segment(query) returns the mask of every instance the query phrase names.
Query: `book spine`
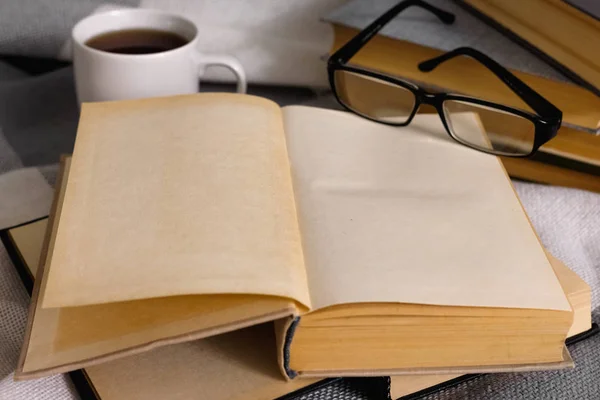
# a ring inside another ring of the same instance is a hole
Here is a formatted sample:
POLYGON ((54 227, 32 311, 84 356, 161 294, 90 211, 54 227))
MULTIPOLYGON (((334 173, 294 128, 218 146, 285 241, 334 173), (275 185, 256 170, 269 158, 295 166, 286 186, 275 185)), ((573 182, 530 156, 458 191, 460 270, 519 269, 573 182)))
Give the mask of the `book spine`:
POLYGON ((531 53, 568 78, 574 83, 588 90, 598 96, 600 96, 600 89, 590 83, 575 72, 553 58, 546 53, 542 51, 534 45, 520 36, 491 17, 485 14, 473 6, 469 4, 467 0, 453 0, 453 2, 469 13, 508 38, 531 53))
POLYGON ((298 373, 290 368, 290 348, 293 338, 296 329, 300 321, 300 317, 295 317, 287 329, 285 335, 283 350, 283 367, 288 378, 291 379, 297 377, 298 373))

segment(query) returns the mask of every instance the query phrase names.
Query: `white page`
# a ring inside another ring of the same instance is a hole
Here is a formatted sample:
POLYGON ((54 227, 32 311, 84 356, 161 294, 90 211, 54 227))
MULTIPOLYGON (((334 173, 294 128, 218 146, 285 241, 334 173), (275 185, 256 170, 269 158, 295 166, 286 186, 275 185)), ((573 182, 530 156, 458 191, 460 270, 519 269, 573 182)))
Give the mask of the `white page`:
MULTIPOLYGON (((284 108, 284 119, 310 292, 313 309, 339 304, 361 302, 398 302, 461 306, 478 306, 570 310, 569 304, 538 240, 498 159, 465 147, 448 138, 437 115, 418 115, 408 127, 395 128, 371 122, 351 114, 313 108, 293 106, 284 108)), ((475 114, 466 114, 463 129, 479 129, 475 114)))

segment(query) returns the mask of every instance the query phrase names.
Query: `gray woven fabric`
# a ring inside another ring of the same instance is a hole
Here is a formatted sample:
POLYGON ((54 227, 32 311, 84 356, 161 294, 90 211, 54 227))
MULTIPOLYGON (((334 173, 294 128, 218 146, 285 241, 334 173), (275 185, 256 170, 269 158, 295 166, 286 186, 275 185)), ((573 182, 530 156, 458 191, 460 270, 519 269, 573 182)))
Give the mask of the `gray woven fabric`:
POLYGON ((1 0, 0 5, 0 54, 7 55, 18 55, 53 58, 59 57, 62 49, 68 42, 73 25, 79 20, 106 4, 137 5, 139 0, 76 0, 1 0))
POLYGON ((346 380, 342 381, 336 382, 331 385, 299 396, 297 400, 373 400, 368 394, 362 391, 350 382, 346 380))
MULTIPOLYGON (((402 12, 381 31, 383 35, 419 44, 444 51, 449 51, 462 46, 469 46, 481 51, 506 67, 523 71, 561 81, 569 81, 564 76, 542 61, 527 50, 516 44, 468 13, 450 0, 427 0, 427 2, 455 15, 457 20, 451 25, 444 24, 431 13, 419 7, 410 7, 402 12)), ((358 29, 362 29, 398 2, 397 0, 354 0, 340 7, 325 17, 325 20, 335 22, 358 29)))
MULTIPOLYGON (((23 339, 26 322, 29 297, 21 283, 19 278, 2 244, 0 242, 0 399, 5 400, 75 400, 77 396, 70 382, 66 376, 60 375, 34 381, 20 382, 13 382, 13 372, 17 362, 19 353, 23 339)), ((0 202, 4 197, 1 191, 0 202)))
MULTIPOLYGON (((24 222, 47 214, 52 195, 52 187, 56 173, 56 161, 62 152, 69 152, 72 148, 76 128, 77 112, 73 91, 71 69, 65 69, 39 77, 27 78, 13 69, 0 65, 0 99, 5 110, 0 110, 0 228, 24 222)), ((600 318, 598 306, 600 301, 600 195, 582 191, 515 182, 517 191, 543 242, 553 254, 563 260, 586 280, 594 290, 593 300, 596 322, 600 318)), ((600 398, 596 382, 600 379, 600 336, 574 346, 572 350, 577 366, 576 370, 542 373, 488 375, 450 390, 428 397, 432 399, 581 399, 600 398)), ((0 399, 28 400, 33 399, 71 400, 77 397, 66 378, 59 376, 31 382, 12 382, 12 376, 23 335, 26 318, 28 298, 3 248, 0 244, 0 399)), ((260 88, 253 93, 275 99, 279 104, 301 103, 324 107, 336 107, 330 96, 314 98, 310 91, 298 89, 272 90, 260 88)), ((346 384, 341 383, 304 396, 304 400, 338 399, 343 400, 363 400, 367 397, 346 384)), ((207 85, 204 89, 215 89, 207 85)))

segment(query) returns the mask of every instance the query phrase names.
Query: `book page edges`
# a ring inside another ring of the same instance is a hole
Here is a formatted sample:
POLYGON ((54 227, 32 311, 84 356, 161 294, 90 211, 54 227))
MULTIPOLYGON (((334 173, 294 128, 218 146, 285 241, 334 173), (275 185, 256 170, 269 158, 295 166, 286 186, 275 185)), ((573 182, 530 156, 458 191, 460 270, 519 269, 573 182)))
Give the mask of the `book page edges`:
POLYGON ((35 275, 34 287, 29 308, 27 322, 23 344, 15 373, 15 380, 18 380, 18 375, 23 371, 26 360, 30 342, 34 320, 37 308, 42 282, 45 277, 44 267, 48 256, 50 244, 53 239, 53 232, 56 225, 57 216, 59 213, 66 186, 67 172, 69 168, 71 159, 70 156, 62 155, 60 161, 60 166, 56 186, 57 187, 51 208, 45 235, 42 246, 42 250, 39 259, 37 271, 35 275))
POLYGON ((350 371, 337 370, 317 371, 298 371, 298 378, 309 378, 331 376, 354 377, 364 377, 404 375, 458 374, 485 373, 522 372, 557 370, 571 368, 575 365, 566 346, 563 349, 563 361, 547 363, 514 365, 486 366, 461 367, 451 368, 433 368, 387 369, 362 370, 350 371))

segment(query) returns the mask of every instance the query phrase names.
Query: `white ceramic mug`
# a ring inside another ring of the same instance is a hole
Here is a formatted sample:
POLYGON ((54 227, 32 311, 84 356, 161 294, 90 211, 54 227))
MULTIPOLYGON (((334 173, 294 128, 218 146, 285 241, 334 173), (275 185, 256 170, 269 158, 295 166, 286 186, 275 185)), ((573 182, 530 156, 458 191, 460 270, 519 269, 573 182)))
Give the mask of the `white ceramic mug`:
POLYGON ((243 94, 246 90, 246 79, 244 71, 238 60, 229 55, 203 54, 197 50, 198 30, 194 23, 185 18, 156 10, 142 9, 123 9, 92 15, 82 20, 73 28, 72 35, 76 90, 79 102, 106 101, 196 93, 199 88, 199 81, 208 65, 224 66, 234 72, 237 78, 237 91, 243 94), (148 29, 172 32, 188 40, 187 44, 171 50, 147 54, 129 54, 113 53, 95 49, 86 45, 87 40, 105 33, 130 29, 148 29))

